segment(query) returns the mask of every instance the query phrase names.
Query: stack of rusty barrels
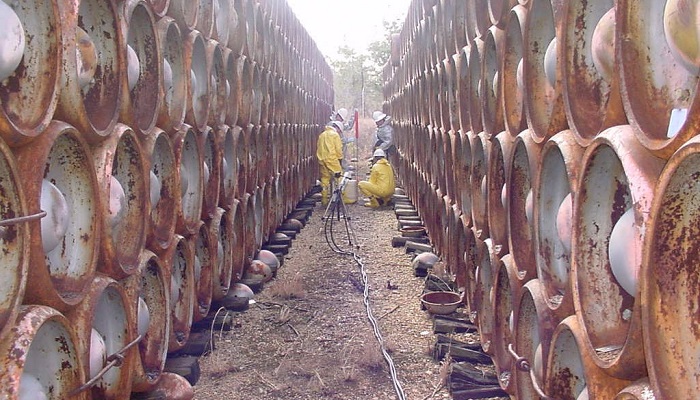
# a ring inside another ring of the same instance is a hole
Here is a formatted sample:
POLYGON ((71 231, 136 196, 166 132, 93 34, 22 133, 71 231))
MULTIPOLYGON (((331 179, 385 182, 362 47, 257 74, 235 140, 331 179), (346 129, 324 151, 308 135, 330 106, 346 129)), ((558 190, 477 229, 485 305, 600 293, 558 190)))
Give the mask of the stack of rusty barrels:
POLYGON ((128 398, 131 392, 148 391, 160 380, 167 354, 185 346, 192 324, 208 314, 212 302, 222 298, 263 244, 315 182, 314 140, 331 111, 333 99, 331 70, 311 38, 283 0, 29 0, 0 3, 2 39, 0 46, 0 345, 0 397, 13 399, 128 398))
POLYGON ((700 370, 700 161, 700 98, 697 93, 700 56, 698 0, 568 0, 413 0, 401 32, 393 37, 391 60, 383 70, 385 111, 394 115, 401 180, 423 216, 433 241, 464 290, 464 303, 479 329, 482 348, 493 357, 503 388, 517 399, 697 399, 700 370))

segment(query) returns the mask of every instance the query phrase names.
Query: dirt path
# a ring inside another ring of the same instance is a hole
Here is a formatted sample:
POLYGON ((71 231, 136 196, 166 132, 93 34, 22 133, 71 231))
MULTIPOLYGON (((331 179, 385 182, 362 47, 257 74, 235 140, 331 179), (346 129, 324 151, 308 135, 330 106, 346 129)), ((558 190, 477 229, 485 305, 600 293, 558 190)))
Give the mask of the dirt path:
MULTIPOLYGON (((277 275, 255 298, 256 304, 236 316, 239 326, 229 332, 217 333, 218 347, 214 354, 201 358, 203 377, 195 387, 197 399, 397 399, 387 364, 382 357, 365 310, 360 270, 351 257, 334 253, 326 242, 322 229, 324 209, 318 203, 308 224, 296 238, 277 275), (298 294, 299 298, 285 298, 279 293, 290 289, 298 294)), ((410 266, 411 256, 404 254, 404 248, 391 248, 391 238, 397 234, 397 222, 392 209, 371 210, 356 204, 348 206, 348 213, 360 247, 357 253, 362 257, 369 280, 370 303, 388 352, 394 360, 399 381, 408 399, 444 399, 450 397, 445 388, 431 397, 440 380, 441 368, 429 355, 434 341, 431 319, 420 307, 419 297, 423 287, 423 279, 414 277, 410 266)), ((343 224, 336 221, 336 232, 344 232, 343 224)))

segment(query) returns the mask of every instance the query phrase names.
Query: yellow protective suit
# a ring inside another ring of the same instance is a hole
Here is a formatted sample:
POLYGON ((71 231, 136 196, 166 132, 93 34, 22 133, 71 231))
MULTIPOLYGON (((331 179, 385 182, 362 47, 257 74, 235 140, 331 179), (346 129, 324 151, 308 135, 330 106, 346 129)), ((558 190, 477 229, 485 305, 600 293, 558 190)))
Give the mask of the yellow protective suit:
POLYGON ((385 158, 380 158, 371 168, 369 181, 361 181, 358 185, 360 190, 364 195, 369 197, 370 201, 366 205, 373 208, 376 208, 388 202, 394 194, 395 188, 394 174, 393 169, 389 163, 385 158))
POLYGON ((327 126, 323 132, 319 135, 317 143, 317 150, 316 155, 319 162, 320 177, 322 188, 322 205, 328 204, 330 189, 331 178, 337 173, 342 173, 342 168, 340 162, 343 158, 342 145, 342 141, 335 128, 327 126))

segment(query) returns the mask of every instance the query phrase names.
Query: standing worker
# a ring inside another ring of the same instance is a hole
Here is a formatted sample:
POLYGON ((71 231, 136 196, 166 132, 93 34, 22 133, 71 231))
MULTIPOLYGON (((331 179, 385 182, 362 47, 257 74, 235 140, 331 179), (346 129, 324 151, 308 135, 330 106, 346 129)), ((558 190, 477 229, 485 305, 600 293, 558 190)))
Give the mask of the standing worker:
POLYGON ((316 155, 319 162, 322 191, 322 203, 324 206, 328 204, 331 187, 331 178, 333 177, 337 180, 342 176, 342 169, 341 165, 343 157, 341 135, 344 127, 340 121, 331 121, 326 126, 324 131, 319 135, 317 143, 317 151, 316 155))
POLYGON ((374 149, 380 149, 384 151, 386 157, 389 158, 394 149, 393 138, 393 129, 390 123, 391 117, 380 111, 375 111, 372 116, 377 128, 375 135, 376 140, 374 145, 374 149))
POLYGON ((377 208, 388 203, 394 194, 395 188, 394 174, 393 169, 387 160, 385 152, 381 149, 376 149, 373 155, 373 164, 370 173, 369 181, 361 181, 358 185, 361 192, 370 199, 364 206, 373 208, 377 208))

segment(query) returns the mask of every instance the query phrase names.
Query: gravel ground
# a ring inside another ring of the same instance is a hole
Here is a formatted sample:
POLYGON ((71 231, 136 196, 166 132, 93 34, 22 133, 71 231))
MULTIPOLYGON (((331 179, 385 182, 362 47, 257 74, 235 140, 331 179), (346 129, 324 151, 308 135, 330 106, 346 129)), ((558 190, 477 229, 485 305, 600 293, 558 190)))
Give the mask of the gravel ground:
MULTIPOLYGON (((318 203, 307 225, 296 238, 277 275, 255 298, 256 302, 246 311, 236 315, 237 327, 229 332, 216 333, 217 350, 201 359, 202 377, 195 388, 197 399, 396 399, 388 365, 382 357, 366 313, 360 269, 351 256, 335 254, 325 240, 322 217, 325 209, 318 203), (298 287, 295 299, 279 296, 285 287, 298 287)), ((451 398, 445 388, 433 395, 440 383, 440 365, 429 356, 434 340, 431 318, 425 311, 421 311, 419 298, 425 281, 412 275, 411 258, 402 248, 391 248, 391 238, 398 234, 395 213, 389 208, 371 210, 358 204, 347 205, 351 226, 357 237, 357 253, 362 259, 369 281, 369 301, 387 350, 394 362, 398 379, 408 399, 451 398)), ((342 220, 334 222, 339 246, 349 249, 342 220)))

